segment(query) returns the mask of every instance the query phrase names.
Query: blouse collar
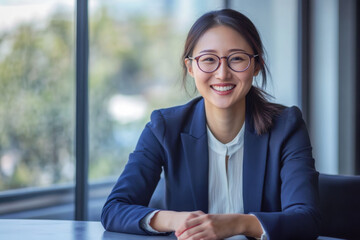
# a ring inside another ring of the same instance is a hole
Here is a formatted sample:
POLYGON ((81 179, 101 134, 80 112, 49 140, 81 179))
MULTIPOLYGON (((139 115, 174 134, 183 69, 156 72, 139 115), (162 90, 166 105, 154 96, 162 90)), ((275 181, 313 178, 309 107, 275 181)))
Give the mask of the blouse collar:
POLYGON ((219 154, 224 154, 230 156, 232 155, 240 149, 243 145, 244 140, 245 122, 244 123, 240 130, 234 139, 228 143, 225 144, 219 141, 212 133, 208 126, 207 125, 208 142, 209 148, 215 152, 219 154))

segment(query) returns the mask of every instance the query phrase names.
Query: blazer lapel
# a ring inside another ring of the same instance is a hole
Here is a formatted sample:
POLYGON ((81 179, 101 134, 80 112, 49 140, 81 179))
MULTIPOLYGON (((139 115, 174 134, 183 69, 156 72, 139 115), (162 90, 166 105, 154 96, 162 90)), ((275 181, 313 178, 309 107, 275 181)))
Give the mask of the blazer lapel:
POLYGON ((261 211, 261 207, 265 174, 269 135, 268 133, 258 136, 254 128, 253 123, 250 112, 247 105, 246 118, 244 141, 244 148, 243 171, 243 191, 244 211, 245 213, 261 211))
POLYGON ((197 104, 191 118, 190 128, 188 133, 181 133, 181 138, 184 149, 185 159, 185 163, 188 170, 188 174, 190 181, 192 184, 192 190, 194 202, 195 210, 200 210, 206 213, 208 212, 208 164, 208 147, 206 127, 206 121, 204 105, 204 101, 200 100, 197 104))

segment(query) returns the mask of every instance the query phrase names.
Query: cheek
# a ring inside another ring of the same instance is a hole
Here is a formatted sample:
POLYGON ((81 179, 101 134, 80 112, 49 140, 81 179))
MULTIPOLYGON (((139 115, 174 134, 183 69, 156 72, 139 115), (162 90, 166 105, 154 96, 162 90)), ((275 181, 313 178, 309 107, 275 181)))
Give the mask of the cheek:
POLYGON ((246 78, 246 82, 249 83, 251 83, 251 85, 254 79, 255 76, 256 78, 255 69, 254 65, 252 65, 251 68, 248 69, 248 71, 246 71, 247 75, 245 78, 246 78))
POLYGON ((254 76, 252 74, 247 81, 247 85, 248 85, 250 89, 251 85, 252 87, 253 81, 254 76))
POLYGON ((201 84, 201 83, 205 82, 212 77, 211 76, 210 74, 207 74, 198 69, 194 69, 194 75, 193 75, 195 82, 197 82, 201 84))
POLYGON ((194 82, 197 90, 201 95, 204 94, 205 94, 205 92, 209 90, 209 80, 210 78, 206 75, 202 73, 199 73, 194 75, 194 82))
POLYGON ((252 84, 254 77, 253 71, 248 71, 246 72, 239 77, 240 80, 241 78, 241 80, 245 85, 250 84, 252 84))
POLYGON ((247 93, 250 89, 253 83, 253 75, 251 74, 247 74, 246 76, 244 75, 240 78, 240 82, 239 80, 240 86, 239 84, 240 88, 238 89, 241 89, 240 92, 247 93))
POLYGON ((195 76, 194 79, 195 85, 198 90, 199 90, 203 89, 206 82, 204 79, 198 76, 195 76))

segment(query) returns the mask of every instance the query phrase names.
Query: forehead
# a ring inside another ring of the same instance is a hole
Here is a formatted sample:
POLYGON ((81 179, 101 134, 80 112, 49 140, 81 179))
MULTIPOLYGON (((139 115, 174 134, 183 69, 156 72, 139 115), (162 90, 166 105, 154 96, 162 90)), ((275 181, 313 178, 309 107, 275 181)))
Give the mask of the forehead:
POLYGON ((245 51, 249 53, 253 52, 250 45, 242 35, 231 27, 220 25, 221 26, 216 26, 209 29, 200 37, 194 48, 193 52, 195 55, 203 51, 210 50, 219 53, 225 54, 229 53, 233 49, 240 49, 245 51))

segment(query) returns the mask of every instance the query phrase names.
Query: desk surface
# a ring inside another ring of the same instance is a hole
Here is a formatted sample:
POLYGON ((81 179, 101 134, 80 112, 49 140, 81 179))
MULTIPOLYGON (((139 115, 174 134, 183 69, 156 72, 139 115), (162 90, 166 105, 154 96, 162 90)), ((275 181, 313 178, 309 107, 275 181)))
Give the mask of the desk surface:
MULTIPOLYGON (((27 239, 46 240, 94 240, 110 240, 114 239, 121 240, 159 240, 159 237, 149 236, 132 235, 105 231, 100 222, 82 221, 73 221, 51 220, 22 220, 14 219, 8 220, 0 219, 0 239, 23 240, 27 239)), ((173 240, 177 238, 173 236, 160 237, 164 240, 173 240)))
MULTIPOLYGON (((65 240, 115 240, 176 240, 176 236, 146 236, 117 233, 105 231, 100 222, 80 221, 45 220, 36 220, 0 219, 0 239, 23 240, 25 239, 29 240, 33 239, 40 240, 65 240)), ((329 240, 334 238, 319 237, 319 240, 329 240)), ((239 238, 230 238, 233 239, 241 239, 239 238)))

